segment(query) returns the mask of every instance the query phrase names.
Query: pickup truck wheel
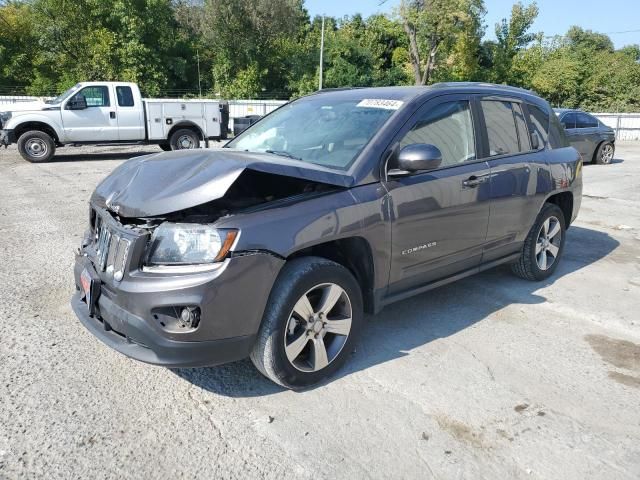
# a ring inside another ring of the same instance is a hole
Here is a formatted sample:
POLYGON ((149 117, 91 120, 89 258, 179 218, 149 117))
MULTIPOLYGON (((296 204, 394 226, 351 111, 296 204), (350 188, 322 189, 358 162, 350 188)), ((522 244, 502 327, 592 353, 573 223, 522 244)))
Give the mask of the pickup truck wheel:
POLYGON ((595 162, 598 164, 610 164, 614 157, 615 149, 613 144, 609 142, 603 142, 596 151, 595 156, 595 162))
POLYGON ((522 253, 518 261, 512 265, 513 272, 519 277, 533 281, 543 280, 551 276, 557 267, 564 247, 566 225, 562 210, 555 204, 546 203, 538 216, 525 241, 522 253))
POLYGON ((179 129, 174 132, 171 136, 170 140, 170 144, 171 150, 192 149, 199 148, 200 140, 198 134, 192 130, 188 129, 179 129))
POLYGON ((341 265, 320 257, 304 257, 289 261, 280 272, 271 292, 256 342, 251 355, 251 360, 259 371, 273 381, 287 388, 301 388, 317 383, 333 374, 344 362, 351 353, 362 323, 363 311, 361 290, 353 275, 341 265))
POLYGON ((28 131, 20 136, 17 143, 19 152, 24 159, 30 162, 35 163, 47 162, 55 155, 55 142, 48 134, 41 131, 28 131))

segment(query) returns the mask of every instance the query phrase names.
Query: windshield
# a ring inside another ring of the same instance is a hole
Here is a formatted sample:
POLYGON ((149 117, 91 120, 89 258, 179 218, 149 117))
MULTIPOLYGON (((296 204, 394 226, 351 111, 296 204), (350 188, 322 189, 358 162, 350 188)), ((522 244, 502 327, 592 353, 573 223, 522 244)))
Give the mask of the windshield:
POLYGON ((348 169, 368 142, 402 103, 395 100, 373 99, 342 99, 327 95, 316 95, 301 99, 280 108, 250 128, 240 136, 229 143, 226 147, 252 152, 264 152, 294 158, 327 167, 343 170, 348 169))
POLYGON ((51 104, 57 104, 61 103, 68 98, 79 88, 80 88, 80 84, 76 84, 76 85, 67 90, 63 93, 53 99, 46 101, 46 103, 51 104))

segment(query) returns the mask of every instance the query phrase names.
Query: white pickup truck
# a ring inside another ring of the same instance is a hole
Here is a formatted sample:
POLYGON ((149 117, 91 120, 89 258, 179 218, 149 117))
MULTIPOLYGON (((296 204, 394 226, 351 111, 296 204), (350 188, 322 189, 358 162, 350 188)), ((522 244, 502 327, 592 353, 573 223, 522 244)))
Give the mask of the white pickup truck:
POLYGON ((212 100, 143 99, 136 83, 112 82, 82 82, 52 100, 13 104, 7 111, 0 107, 0 146, 16 143, 23 158, 30 162, 45 162, 52 158, 57 147, 68 145, 95 144, 157 144, 164 150, 199 148, 202 141, 206 145, 210 139, 227 139, 229 113, 228 102, 212 100))

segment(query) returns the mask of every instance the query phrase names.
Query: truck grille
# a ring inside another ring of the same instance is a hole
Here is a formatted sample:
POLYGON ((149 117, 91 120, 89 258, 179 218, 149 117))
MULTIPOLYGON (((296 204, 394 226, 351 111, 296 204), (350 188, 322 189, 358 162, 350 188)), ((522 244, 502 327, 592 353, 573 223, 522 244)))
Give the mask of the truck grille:
POLYGON ((115 280, 121 280, 123 276, 129 248, 131 244, 130 240, 124 238, 114 229, 109 226, 100 216, 96 216, 94 231, 95 231, 95 267, 100 271, 104 271, 113 276, 115 280))

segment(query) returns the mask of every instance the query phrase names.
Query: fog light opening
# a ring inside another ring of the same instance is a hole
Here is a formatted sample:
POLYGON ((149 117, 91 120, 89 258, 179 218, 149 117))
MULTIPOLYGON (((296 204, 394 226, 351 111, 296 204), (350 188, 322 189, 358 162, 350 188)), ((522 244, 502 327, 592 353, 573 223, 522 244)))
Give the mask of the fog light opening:
POLYGON ((179 324, 181 328, 193 328, 197 327, 200 319, 200 309, 197 307, 183 307, 180 313, 179 324))

